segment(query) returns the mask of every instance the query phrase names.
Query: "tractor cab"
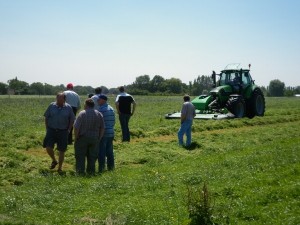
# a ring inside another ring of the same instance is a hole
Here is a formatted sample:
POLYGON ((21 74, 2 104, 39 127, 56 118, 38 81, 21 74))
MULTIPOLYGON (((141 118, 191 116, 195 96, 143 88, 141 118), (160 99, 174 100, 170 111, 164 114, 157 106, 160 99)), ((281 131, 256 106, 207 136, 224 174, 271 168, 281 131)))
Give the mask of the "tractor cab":
POLYGON ((225 69, 220 72, 220 74, 216 74, 213 70, 212 79, 213 79, 214 87, 221 87, 229 93, 227 94, 235 94, 246 95, 246 98, 250 97, 248 91, 253 84, 254 86, 254 80, 252 80, 250 73, 250 67, 251 65, 249 63, 249 69, 242 68, 239 64, 228 64, 225 69), (218 75, 219 79, 217 81, 217 77, 218 75))

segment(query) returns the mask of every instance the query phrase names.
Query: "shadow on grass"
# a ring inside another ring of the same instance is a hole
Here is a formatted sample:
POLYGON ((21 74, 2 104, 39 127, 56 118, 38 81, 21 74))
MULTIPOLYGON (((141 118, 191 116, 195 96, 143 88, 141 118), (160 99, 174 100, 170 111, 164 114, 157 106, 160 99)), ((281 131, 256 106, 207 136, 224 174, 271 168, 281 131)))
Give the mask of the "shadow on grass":
POLYGON ((196 142, 192 142, 191 145, 183 147, 186 149, 192 151, 190 150, 194 150, 199 148, 202 146, 200 144, 196 142))

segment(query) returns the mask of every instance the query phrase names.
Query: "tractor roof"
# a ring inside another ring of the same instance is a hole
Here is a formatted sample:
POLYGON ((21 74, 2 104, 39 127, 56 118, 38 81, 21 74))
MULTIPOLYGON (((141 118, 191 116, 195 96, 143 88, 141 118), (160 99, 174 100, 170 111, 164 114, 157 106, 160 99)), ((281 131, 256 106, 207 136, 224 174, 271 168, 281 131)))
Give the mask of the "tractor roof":
POLYGON ((250 69, 251 64, 250 63, 248 68, 244 66, 240 66, 242 65, 239 63, 231 63, 233 64, 229 64, 221 71, 238 71, 242 70, 245 71, 249 71, 250 69))

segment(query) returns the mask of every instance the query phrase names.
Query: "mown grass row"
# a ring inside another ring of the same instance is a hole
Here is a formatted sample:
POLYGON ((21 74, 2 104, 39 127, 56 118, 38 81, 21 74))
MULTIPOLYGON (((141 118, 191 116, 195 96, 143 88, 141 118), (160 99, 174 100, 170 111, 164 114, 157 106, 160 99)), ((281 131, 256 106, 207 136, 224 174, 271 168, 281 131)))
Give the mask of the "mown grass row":
MULTIPOLYGON (((212 197, 213 221, 220 224, 298 224, 300 220, 298 213, 300 190, 298 179, 300 171, 299 165, 299 128, 300 123, 299 116, 298 99, 267 99, 266 117, 261 118, 220 121, 194 121, 193 140, 197 143, 196 148, 190 151, 178 147, 176 133, 179 125, 177 120, 165 120, 163 116, 175 103, 181 106, 181 97, 171 97, 165 98, 136 96, 139 111, 132 119, 133 140, 130 144, 121 142, 118 135, 115 143, 116 171, 93 177, 78 177, 73 173, 74 157, 72 146, 67 152, 66 163, 66 176, 61 177, 55 172, 48 171, 49 158, 40 146, 44 133, 44 127, 42 114, 50 99, 34 99, 35 103, 21 104, 19 99, 6 104, 5 112, 0 114, 2 124, 11 124, 0 127, 1 132, 6 131, 0 141, 0 223, 13 224, 111 224, 174 224, 188 224, 187 196, 188 187, 199 188, 206 182, 212 197)), ((120 132, 118 123, 115 131, 120 132)))

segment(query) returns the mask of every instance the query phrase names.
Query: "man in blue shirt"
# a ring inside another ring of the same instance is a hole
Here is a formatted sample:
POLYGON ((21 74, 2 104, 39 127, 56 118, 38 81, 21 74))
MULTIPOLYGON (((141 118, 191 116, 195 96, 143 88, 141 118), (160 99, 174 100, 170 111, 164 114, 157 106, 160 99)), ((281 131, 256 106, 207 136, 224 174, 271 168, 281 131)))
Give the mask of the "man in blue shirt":
POLYGON ((130 133, 128 124, 131 117, 134 114, 136 105, 134 98, 129 94, 125 92, 125 90, 123 86, 119 87, 120 94, 117 97, 115 102, 117 111, 119 115, 120 125, 121 123, 122 135, 122 141, 125 142, 129 142, 130 140, 130 133))
POLYGON ((105 95, 99 95, 98 102, 100 106, 98 111, 102 113, 105 125, 105 129, 104 134, 100 142, 99 149, 98 161, 99 165, 99 173, 102 173, 105 169, 105 160, 107 157, 107 169, 109 170, 113 170, 115 166, 114 165, 113 141, 114 137, 114 136, 115 114, 113 108, 109 105, 107 103, 107 96, 105 95))
POLYGON ((72 108, 69 104, 65 103, 65 95, 61 92, 56 95, 56 102, 52 102, 48 107, 44 114, 45 117, 46 135, 44 139, 43 146, 52 160, 50 167, 50 169, 54 169, 58 163, 59 164, 58 168, 58 172, 62 172, 62 166, 64 159, 65 151, 67 150, 68 136, 69 133, 72 128, 75 117, 72 108), (59 152, 59 161, 56 160, 54 152, 54 145, 57 144, 57 148, 59 152))

